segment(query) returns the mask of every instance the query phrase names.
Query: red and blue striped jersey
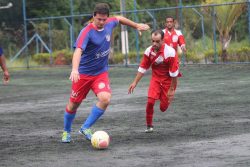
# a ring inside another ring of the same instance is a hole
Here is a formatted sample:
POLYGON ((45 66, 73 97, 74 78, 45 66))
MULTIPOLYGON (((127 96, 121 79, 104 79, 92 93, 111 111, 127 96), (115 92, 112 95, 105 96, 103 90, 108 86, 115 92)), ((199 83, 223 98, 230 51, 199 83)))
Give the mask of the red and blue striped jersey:
POLYGON ((87 25, 87 26, 82 29, 75 43, 74 47, 77 48, 81 48, 83 51, 78 69, 80 74, 84 74, 93 76, 104 72, 108 70, 108 59, 110 51, 110 47, 112 32, 113 29, 118 25, 119 21, 116 17, 111 17, 107 19, 106 24, 105 24, 103 29, 100 30, 96 29, 92 22, 87 25))

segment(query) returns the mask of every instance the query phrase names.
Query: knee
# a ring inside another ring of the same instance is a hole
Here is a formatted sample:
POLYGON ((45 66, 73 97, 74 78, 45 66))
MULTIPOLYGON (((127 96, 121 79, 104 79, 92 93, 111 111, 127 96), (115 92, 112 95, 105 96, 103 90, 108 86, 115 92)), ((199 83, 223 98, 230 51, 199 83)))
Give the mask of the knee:
POLYGON ((80 103, 69 102, 66 107, 66 111, 70 113, 75 113, 80 104, 80 103))
POLYGON ((148 98, 147 103, 147 104, 152 105, 156 104, 155 103, 155 99, 151 98, 148 98))
POLYGON ((165 112, 166 111, 168 107, 160 107, 160 111, 163 112, 165 112))
POLYGON ((109 94, 104 94, 101 96, 99 96, 99 101, 101 104, 101 106, 106 107, 110 104, 111 99, 111 95, 109 94))
POLYGON ((163 112, 164 112, 168 109, 169 103, 163 103, 165 104, 161 103, 160 106, 160 111, 163 112))
POLYGON ((110 103, 110 99, 112 98, 108 97, 103 97, 105 98, 100 99, 100 101, 103 105, 108 106, 110 103))

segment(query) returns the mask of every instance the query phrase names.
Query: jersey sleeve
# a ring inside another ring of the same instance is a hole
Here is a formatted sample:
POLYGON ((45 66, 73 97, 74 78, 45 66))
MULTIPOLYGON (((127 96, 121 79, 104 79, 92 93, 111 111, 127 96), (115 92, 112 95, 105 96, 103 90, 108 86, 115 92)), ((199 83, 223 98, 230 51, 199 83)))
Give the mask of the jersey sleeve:
POLYGON ((170 77, 178 77, 179 75, 179 63, 178 58, 175 54, 175 57, 171 57, 170 60, 169 66, 170 65, 169 69, 169 73, 170 77))
POLYGON ((184 45, 185 47, 185 40, 183 35, 181 31, 179 30, 175 30, 175 31, 178 36, 178 42, 179 46, 183 47, 182 46, 184 45))
POLYGON ((151 61, 149 57, 150 53, 150 48, 147 48, 145 52, 144 51, 143 59, 141 61, 140 65, 138 69, 138 72, 144 73, 148 70, 151 65, 151 61))
POLYGON ((167 45, 165 45, 164 50, 164 60, 168 65, 169 63, 169 76, 172 77, 177 77, 181 76, 179 74, 179 64, 178 57, 175 50, 171 47, 167 45))
POLYGON ((0 56, 4 55, 3 54, 3 50, 0 46, 0 56))
POLYGON ((89 40, 90 27, 88 26, 83 29, 81 31, 74 45, 74 48, 82 48, 80 49, 85 50, 88 42, 89 40))
POLYGON ((179 46, 181 46, 185 45, 185 40, 183 35, 180 35, 178 41, 179 46))
POLYGON ((107 24, 109 24, 112 28, 112 29, 116 27, 119 23, 119 20, 115 17, 111 17, 107 19, 107 24))

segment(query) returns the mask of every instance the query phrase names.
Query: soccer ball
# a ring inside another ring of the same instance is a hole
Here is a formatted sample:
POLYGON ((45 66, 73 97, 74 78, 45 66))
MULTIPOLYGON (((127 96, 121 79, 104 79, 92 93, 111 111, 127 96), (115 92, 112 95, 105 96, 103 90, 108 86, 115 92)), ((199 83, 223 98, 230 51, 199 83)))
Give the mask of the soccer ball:
POLYGON ((97 131, 92 135, 91 139, 91 143, 92 145, 95 149, 106 149, 108 147, 110 142, 110 138, 108 134, 104 131, 97 131))

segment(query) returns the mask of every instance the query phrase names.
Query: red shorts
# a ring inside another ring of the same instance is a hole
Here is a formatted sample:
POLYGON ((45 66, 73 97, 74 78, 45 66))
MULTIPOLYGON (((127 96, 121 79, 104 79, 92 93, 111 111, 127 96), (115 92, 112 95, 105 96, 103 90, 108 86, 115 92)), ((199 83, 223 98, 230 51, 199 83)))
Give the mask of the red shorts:
POLYGON ((167 94, 171 84, 171 78, 159 79, 158 79, 154 77, 151 78, 153 79, 151 79, 148 91, 148 97, 150 97, 157 100, 159 99, 162 102, 166 102, 168 101, 167 94))
POLYGON ((105 72, 95 76, 91 76, 82 74, 80 74, 80 80, 77 81, 79 82, 72 82, 72 88, 70 97, 70 101, 79 103, 82 102, 83 99, 85 99, 90 90, 91 89, 96 95, 101 92, 107 92, 111 93, 110 83, 109 80, 108 76, 108 72, 105 72))

